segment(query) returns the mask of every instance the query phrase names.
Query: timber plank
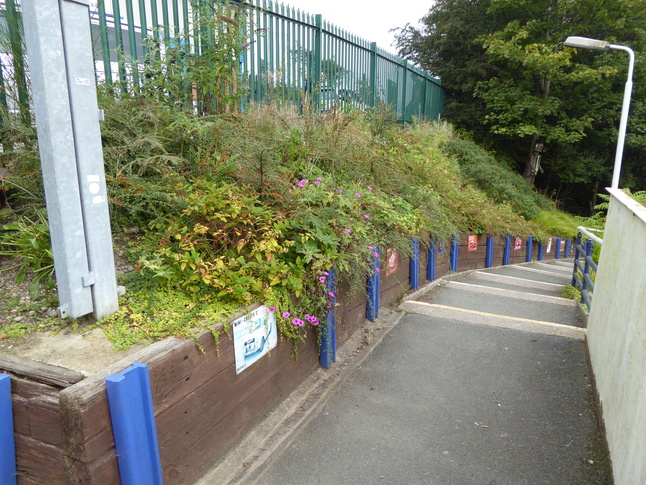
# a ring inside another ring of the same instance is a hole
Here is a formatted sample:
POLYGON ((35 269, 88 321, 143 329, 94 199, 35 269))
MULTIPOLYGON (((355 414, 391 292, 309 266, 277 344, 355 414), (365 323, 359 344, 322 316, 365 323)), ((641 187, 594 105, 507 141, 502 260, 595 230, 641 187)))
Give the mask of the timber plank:
POLYGON ((48 364, 45 364, 31 360, 0 353, 0 371, 7 371, 17 376, 26 377, 35 381, 63 388, 68 387, 86 378, 82 373, 65 368, 48 364))
POLYGON ((39 440, 20 434, 15 434, 16 460, 16 467, 20 483, 23 480, 44 485, 65 484, 69 483, 67 472, 65 466, 63 450, 55 446, 43 443, 39 440))

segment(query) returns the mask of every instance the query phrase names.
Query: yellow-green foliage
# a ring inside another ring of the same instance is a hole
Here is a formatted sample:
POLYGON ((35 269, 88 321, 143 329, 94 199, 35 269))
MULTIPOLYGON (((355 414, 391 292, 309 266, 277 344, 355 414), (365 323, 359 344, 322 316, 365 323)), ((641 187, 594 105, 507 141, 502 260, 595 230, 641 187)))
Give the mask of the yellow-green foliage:
POLYGON ((583 225, 583 219, 574 216, 554 209, 550 210, 543 210, 538 213, 534 220, 546 234, 556 236, 575 239, 578 232, 577 226, 583 225))

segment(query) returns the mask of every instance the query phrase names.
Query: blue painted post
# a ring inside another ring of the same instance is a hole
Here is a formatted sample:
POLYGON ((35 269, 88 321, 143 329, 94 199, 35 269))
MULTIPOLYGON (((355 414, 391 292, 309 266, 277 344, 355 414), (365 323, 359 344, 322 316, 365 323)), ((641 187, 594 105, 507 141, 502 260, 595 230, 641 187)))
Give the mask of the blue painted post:
POLYGON ((380 263, 379 256, 380 252, 378 248, 375 248, 372 260, 373 266, 371 274, 368 276, 367 287, 368 300, 367 304, 366 315, 367 319, 374 322, 378 319, 379 315, 380 285, 380 263))
POLYGON ((494 237, 490 235, 487 239, 486 245, 486 249, 485 268, 489 268, 493 266, 493 261, 494 241, 494 237))
POLYGON ((583 278, 581 291, 583 293, 587 291, 588 285, 586 275, 589 275, 590 265, 589 261, 592 255, 593 247, 593 242, 589 239, 585 244, 585 254, 586 258, 585 259, 584 274, 583 278))
POLYGON ((511 235, 506 235, 505 238, 505 243, 503 255, 503 260, 502 264, 505 265, 509 265, 510 260, 511 244, 511 235))
POLYGON ((142 484, 159 485, 163 484, 159 449, 156 431, 151 391, 147 365, 134 362, 131 367, 118 374, 109 376, 105 379, 115 444, 121 481, 122 485, 138 485, 142 484))
POLYGON ((567 259, 569 256, 571 249, 571 240, 570 238, 566 238, 565 241, 564 253, 563 257, 567 259))
POLYGON ((555 259, 561 259, 561 253, 560 248, 561 250, 561 244, 562 238, 558 237, 557 239, 556 237, 555 259))
POLYGON ((336 273, 334 269, 330 269, 326 279, 326 290, 328 305, 326 317, 326 321, 324 325, 321 338, 320 357, 320 363, 324 368, 329 368, 332 363, 336 362, 336 324, 335 320, 336 296, 336 273))
POLYGON ((542 261, 544 256, 544 248, 543 243, 539 243, 538 246, 537 257, 537 261, 542 261))
POLYGON ((455 235, 452 239, 450 255, 450 270, 454 272, 458 272, 458 266, 459 236, 455 235))
POLYGON ((7 374, 0 374, 0 484, 5 485, 15 485, 17 481, 14 432, 11 390, 11 377, 7 374))
POLYGON ((577 236, 577 238, 575 248, 574 264, 572 282, 572 286, 576 286, 576 285, 577 277, 576 279, 577 271, 577 266, 580 256, 581 252, 582 234, 580 231, 577 236))
POLYGON ((428 256, 427 261, 427 281, 434 281, 436 277, 436 258, 437 250, 435 240, 434 238, 431 238, 429 247, 427 252, 428 256))
POLYGON ((415 290, 419 288, 419 241, 416 237, 411 240, 411 250, 412 254, 410 259, 409 272, 410 286, 411 290, 415 290))
POLYGON ((528 262, 528 263, 532 261, 533 245, 533 236, 528 236, 527 239, 527 247, 526 262, 528 262))

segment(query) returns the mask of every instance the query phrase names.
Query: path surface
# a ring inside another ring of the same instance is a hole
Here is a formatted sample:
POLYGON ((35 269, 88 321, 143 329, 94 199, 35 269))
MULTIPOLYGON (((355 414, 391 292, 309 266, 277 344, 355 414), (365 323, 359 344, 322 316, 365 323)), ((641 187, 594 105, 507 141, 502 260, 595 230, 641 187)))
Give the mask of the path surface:
POLYGON ((571 265, 563 262, 499 268, 452 279, 400 305, 405 313, 361 363, 354 363, 341 384, 277 446, 259 457, 252 469, 231 483, 268 484, 431 484, 446 485, 479 484, 530 485, 609 484, 609 472, 596 419, 591 381, 586 361, 584 321, 575 303, 558 297, 558 289, 569 282, 571 265))

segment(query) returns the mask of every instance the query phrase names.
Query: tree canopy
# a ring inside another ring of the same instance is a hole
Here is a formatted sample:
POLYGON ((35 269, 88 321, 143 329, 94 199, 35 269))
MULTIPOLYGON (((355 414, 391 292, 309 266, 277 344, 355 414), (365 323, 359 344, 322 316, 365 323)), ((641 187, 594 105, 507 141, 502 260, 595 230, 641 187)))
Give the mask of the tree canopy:
POLYGON ((628 65, 627 55, 617 51, 599 52, 563 47, 563 41, 570 35, 586 36, 632 47, 636 53, 635 82, 620 186, 640 190, 646 189, 646 170, 642 167, 646 159, 646 89, 639 81, 644 75, 646 63, 639 55, 646 44, 646 0, 437 0, 417 28, 408 25, 399 31, 396 44, 401 55, 440 77, 447 94, 444 117, 513 166, 541 190, 559 199, 572 210, 587 213, 594 204, 598 188, 610 185, 621 106, 628 65))

